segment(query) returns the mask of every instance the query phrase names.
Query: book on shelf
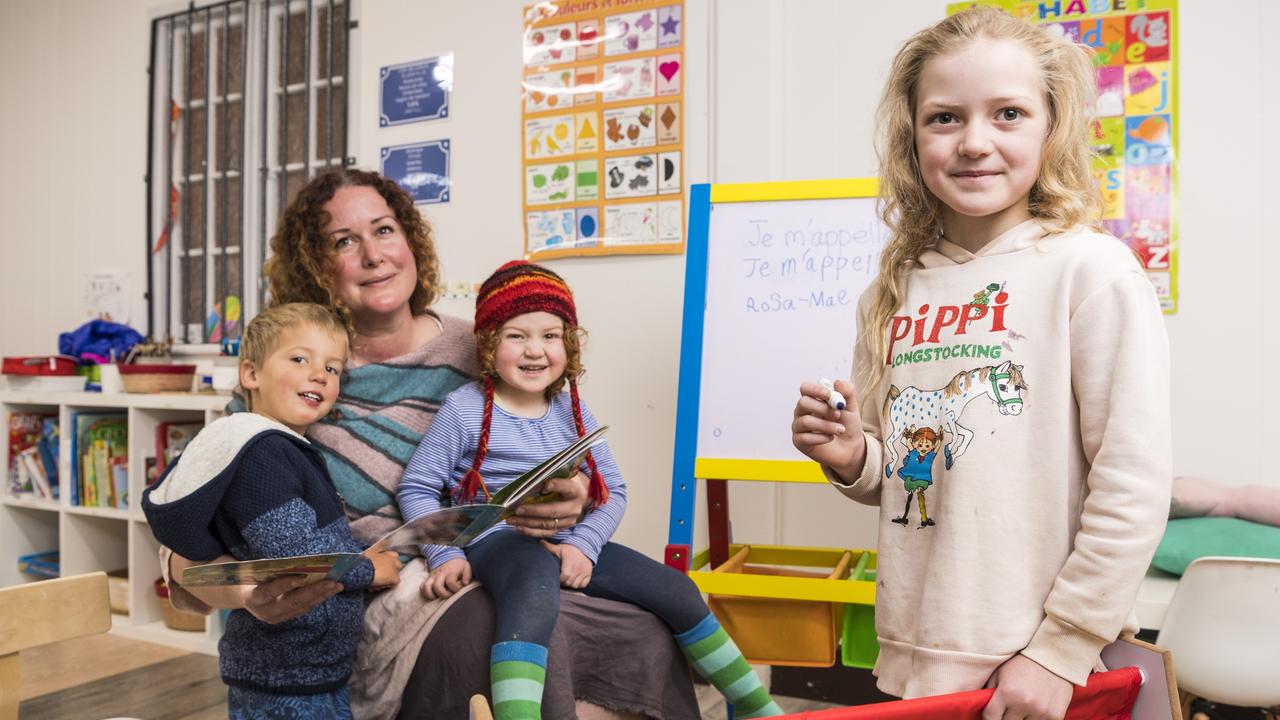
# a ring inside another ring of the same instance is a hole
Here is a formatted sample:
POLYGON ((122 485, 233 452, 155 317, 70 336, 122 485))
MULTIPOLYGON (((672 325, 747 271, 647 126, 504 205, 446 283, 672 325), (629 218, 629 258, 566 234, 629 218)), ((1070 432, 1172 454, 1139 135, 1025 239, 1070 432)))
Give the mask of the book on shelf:
POLYGON ((57 498, 59 494, 59 481, 58 458, 60 453, 59 424, 56 417, 49 417, 44 420, 41 439, 36 443, 41 462, 50 486, 52 498, 57 498))
POLYGON ((32 494, 36 497, 43 499, 54 499, 56 495, 39 455, 37 448, 31 447, 19 452, 19 480, 25 485, 29 484, 32 494))
MULTIPOLYGON (((513 514, 518 507, 527 502, 545 502, 558 499, 558 494, 541 491, 543 484, 553 478, 570 476, 579 469, 591 447, 603 441, 608 426, 600 426, 514 480, 492 496, 488 503, 442 508, 404 524, 383 536, 373 546, 386 548, 411 547, 427 544, 463 547, 487 530, 513 514)), ((220 585, 258 584, 283 577, 302 576, 308 583, 324 579, 339 580, 360 557, 361 553, 330 553, 294 557, 207 564, 185 568, 179 583, 188 587, 220 585)))
POLYGON ((162 422, 157 424, 155 432, 156 458, 155 463, 156 467, 155 478, 159 478, 170 463, 179 456, 194 437, 204 427, 202 422, 162 422))
POLYGON ((11 412, 8 419, 8 465, 6 469, 7 480, 10 492, 14 494, 35 492, 29 473, 29 468, 24 469, 24 464, 20 456, 23 451, 37 447, 43 435, 46 421, 52 419, 56 427, 56 415, 36 412, 11 412))
POLYGON ((87 507, 119 507, 112 484, 111 463, 115 457, 127 462, 127 417, 126 413, 72 412, 71 417, 72 433, 71 446, 72 504, 87 507))

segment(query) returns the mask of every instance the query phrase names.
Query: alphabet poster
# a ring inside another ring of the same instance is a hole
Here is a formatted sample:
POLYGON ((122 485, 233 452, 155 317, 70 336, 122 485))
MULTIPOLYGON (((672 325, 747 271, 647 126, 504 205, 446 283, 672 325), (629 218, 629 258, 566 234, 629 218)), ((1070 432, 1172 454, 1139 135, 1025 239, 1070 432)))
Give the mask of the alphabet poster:
POLYGON ((1177 312, 1177 259, 1178 237, 1177 199, 1178 109, 1177 0, 973 0, 947 6, 949 15, 977 4, 993 5, 1090 48, 1097 73, 1098 104, 1093 123, 1094 150, 1093 171, 1103 195, 1102 225, 1109 233, 1127 243, 1141 259, 1166 314, 1177 312))
POLYGON ((526 253, 531 259, 604 254, 683 253, 685 224, 683 171, 684 17, 682 0, 563 0, 526 7, 523 40, 522 127, 522 179, 526 253))

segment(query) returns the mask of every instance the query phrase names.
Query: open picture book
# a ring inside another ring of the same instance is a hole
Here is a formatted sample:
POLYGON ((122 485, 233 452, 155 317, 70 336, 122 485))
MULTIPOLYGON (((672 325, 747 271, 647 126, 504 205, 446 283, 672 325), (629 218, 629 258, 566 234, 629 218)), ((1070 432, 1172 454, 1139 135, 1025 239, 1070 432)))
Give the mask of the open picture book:
MULTIPOLYGON (((445 507, 406 523, 383 536, 373 545, 388 548, 415 547, 425 544, 464 547, 485 531, 514 514, 519 505, 557 500, 559 495, 541 490, 548 479, 570 477, 579 469, 591 447, 603 441, 609 426, 601 426, 577 440, 505 486, 485 503, 445 507)), ((284 577, 305 577, 307 583, 328 579, 339 580, 362 555, 358 553, 330 553, 324 554, 210 564, 188 567, 183 572, 179 583, 186 587, 259 584, 284 577)))

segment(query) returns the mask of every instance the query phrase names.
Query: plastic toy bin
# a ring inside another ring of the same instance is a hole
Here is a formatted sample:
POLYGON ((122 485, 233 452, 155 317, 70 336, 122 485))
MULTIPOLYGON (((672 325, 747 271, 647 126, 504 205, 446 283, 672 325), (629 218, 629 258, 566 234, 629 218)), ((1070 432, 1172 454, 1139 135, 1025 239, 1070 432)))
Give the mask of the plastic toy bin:
MULTIPOLYGON (((874 604, 849 603, 844 606, 843 625, 841 644, 841 662, 843 666, 867 669, 873 669, 878 656, 879 648, 875 625, 875 611, 874 604)), ((850 573, 850 580, 854 582, 867 582, 874 583, 876 578, 875 561, 872 553, 864 553, 850 573)))
POLYGON ((854 562, 854 551, 822 548, 735 547, 731 558, 709 573, 689 573, 697 581, 702 575, 712 587, 727 576, 737 576, 732 582, 752 595, 718 593, 709 588, 708 605, 750 663, 785 666, 828 667, 835 663, 837 639, 841 634, 843 621, 842 603, 811 597, 821 597, 821 592, 813 592, 825 582, 847 580, 854 562), (824 570, 803 570, 795 566, 820 568, 824 570))

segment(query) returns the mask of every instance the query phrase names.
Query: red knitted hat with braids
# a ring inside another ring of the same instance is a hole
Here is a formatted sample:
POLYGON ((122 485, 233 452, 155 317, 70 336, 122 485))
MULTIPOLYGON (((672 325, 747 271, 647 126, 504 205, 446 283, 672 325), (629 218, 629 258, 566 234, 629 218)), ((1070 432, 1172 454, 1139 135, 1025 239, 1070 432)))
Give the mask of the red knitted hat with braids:
MULTIPOLYGON (((542 311, 560 317, 571 332, 578 324, 572 292, 561 277, 549 269, 523 261, 511 261, 502 266, 482 284, 477 297, 474 329, 477 334, 498 329, 510 319, 523 314, 542 311)), ((479 472, 487 452, 494 394, 493 379, 487 373, 482 381, 485 395, 482 426, 474 462, 454 492, 455 504, 468 504, 482 491, 488 500, 490 495, 479 472)), ((586 458, 590 477, 589 497, 595 505, 604 504, 608 498, 608 490, 592 456, 589 452, 586 458)), ((580 438, 585 433, 576 379, 569 377, 568 382, 576 430, 580 438)))

